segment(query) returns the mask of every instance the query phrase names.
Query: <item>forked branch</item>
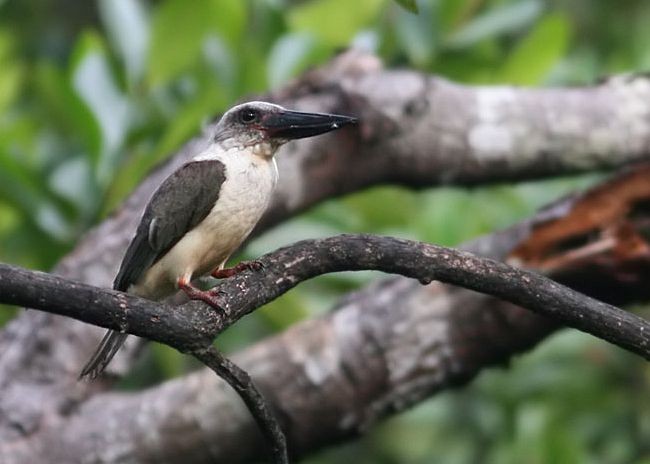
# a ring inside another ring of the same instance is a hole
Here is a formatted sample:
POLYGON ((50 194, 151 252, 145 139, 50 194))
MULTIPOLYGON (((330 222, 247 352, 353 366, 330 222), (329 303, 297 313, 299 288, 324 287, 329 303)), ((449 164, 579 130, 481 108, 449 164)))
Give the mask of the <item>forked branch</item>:
POLYGON ((272 441, 277 462, 285 462, 286 448, 283 434, 247 375, 220 355, 211 345, 215 337, 242 317, 283 294, 301 282, 321 274, 343 271, 374 270, 415 278, 424 284, 437 280, 497 297, 598 337, 650 360, 650 322, 632 314, 572 290, 544 276, 462 251, 414 241, 371 235, 341 235, 329 238, 302 241, 268 254, 259 259, 263 269, 258 271, 249 270, 221 282, 215 288, 221 301, 222 311, 217 312, 201 303, 190 302, 175 308, 123 293, 78 283, 49 274, 31 271, 8 265, 0 265, 0 302, 25 306, 67 316, 100 326, 120 330, 167 344, 181 351, 191 353, 231 384, 242 397, 267 436, 272 441))

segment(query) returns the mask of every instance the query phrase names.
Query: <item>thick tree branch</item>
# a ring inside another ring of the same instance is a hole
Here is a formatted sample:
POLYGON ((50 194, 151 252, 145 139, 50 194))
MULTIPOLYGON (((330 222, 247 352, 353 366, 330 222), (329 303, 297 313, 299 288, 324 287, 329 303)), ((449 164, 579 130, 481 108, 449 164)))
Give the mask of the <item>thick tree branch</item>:
MULTIPOLYGON (((650 144, 650 80, 645 76, 623 76, 592 87, 540 90, 505 87, 467 87, 410 71, 383 71, 375 57, 343 55, 329 66, 306 76, 296 84, 270 96, 284 105, 307 109, 354 112, 365 119, 360 130, 289 145, 280 155, 280 188, 260 231, 324 199, 388 181, 418 187, 454 182, 475 184, 522 177, 539 177, 605 168, 648 157, 650 144), (481 137, 497 127, 500 137, 481 137)), ((312 414, 310 409, 292 409, 297 430, 292 439, 302 451, 358 433, 356 418, 340 428, 339 419, 367 406, 368 397, 360 402, 358 390, 390 396, 401 409, 443 387, 470 379, 478 370, 531 346, 549 332, 553 325, 515 308, 461 292, 448 293, 442 286, 422 287, 400 279, 392 279, 344 301, 336 316, 298 327, 290 339, 271 339, 242 355, 240 363, 278 395, 289 410, 297 393, 312 395, 326 410, 312 414), (388 367, 365 358, 357 364, 367 375, 342 391, 339 383, 314 383, 302 376, 299 362, 288 364, 285 356, 301 348, 330 359, 333 348, 345 352, 346 363, 356 361, 366 334, 372 334, 371 343, 387 357, 388 367), (414 365, 434 365, 437 352, 449 356, 430 378, 426 369, 392 371, 389 356, 399 345, 420 346, 408 355, 414 365), (429 320, 433 330, 450 336, 410 339, 389 327, 429 320), (267 354, 292 371, 282 384, 266 373, 267 354), (316 326, 335 337, 322 341, 330 345, 318 347, 298 334, 316 326), (294 378, 313 387, 308 391, 292 391, 294 378), (336 329, 339 318, 347 318, 346 331, 336 329), (380 309, 392 305, 390 314, 380 309)), ((183 404, 201 416, 206 411, 232 425, 224 429, 209 420, 198 434, 195 419, 174 417, 174 424, 187 425, 185 440, 180 444, 173 433, 162 440, 137 443, 156 462, 172 462, 176 451, 182 450, 183 460, 209 451, 210 460, 220 455, 230 463, 242 459, 242 448, 223 446, 218 450, 204 446, 205 436, 219 436, 233 443, 256 436, 245 412, 237 411, 222 397, 209 396, 216 386, 199 375, 145 392, 130 403, 118 395, 103 395, 84 406, 100 385, 80 384, 75 381, 78 369, 102 332, 72 320, 29 310, 0 332, 0 443, 24 437, 39 438, 43 457, 66 442, 69 457, 83 447, 77 438, 83 433, 91 434, 86 453, 98 453, 96 446, 134 442, 141 424, 125 420, 125 413, 139 406, 154 425, 183 404), (69 420, 67 410, 84 407, 67 440, 47 425, 69 420), (30 391, 30 402, 24 402, 24 391, 30 391), (159 400, 171 391, 175 396, 159 400)), ((148 197, 164 176, 205 145, 205 136, 188 143, 170 162, 150 175, 118 212, 89 234, 56 268, 57 274, 98 286, 108 286, 148 197)), ((508 232, 477 242, 474 250, 501 260, 530 230, 535 221, 527 221, 508 232)), ((567 281, 585 291, 617 297, 616 303, 626 303, 646 294, 644 286, 636 286, 633 293, 613 290, 619 283, 604 276, 596 285, 574 273, 567 273, 567 281)), ((133 350, 126 350, 112 363, 113 372, 123 372, 131 365, 133 350)), ((41 448, 28 439, 24 449, 36 452, 41 448)), ((25 459, 6 462, 35 462, 25 459)))
POLYGON ((222 312, 212 311, 202 303, 192 302, 176 308, 119 292, 71 282, 59 277, 25 270, 7 265, 0 265, 0 302, 20 305, 68 316, 104 327, 120 330, 171 345, 181 351, 196 353, 198 349, 208 346, 215 337, 242 317, 286 292, 303 281, 328 272, 374 270, 414 278, 426 285, 435 280, 491 295, 526 308, 551 319, 601 338, 650 360, 650 323, 637 316, 586 296, 536 273, 516 268, 462 251, 404 239, 366 235, 341 235, 324 239, 302 241, 258 258, 264 271, 245 271, 218 284, 214 289, 219 295, 222 312))
MULTIPOLYGON (((319 320, 301 324, 285 335, 268 340, 239 356, 239 360, 271 396, 276 406, 289 421, 294 449, 301 453, 355 434, 370 421, 418 401, 440 388, 466 381, 479 369, 494 362, 501 363, 513 352, 531 346, 554 327, 527 312, 463 291, 447 292, 442 285, 422 286, 407 280, 392 279, 344 301, 337 312, 319 320)), ((210 376, 196 374, 135 395, 103 395, 83 404, 79 411, 62 412, 66 427, 44 427, 36 434, 9 447, 0 447, 0 456, 4 462, 38 462, 55 457, 60 461, 101 458, 102 462, 116 462, 111 450, 117 449, 139 462, 203 462, 207 461, 243 462, 261 454, 257 435, 241 410, 233 407, 240 402, 227 395, 210 376), (155 428, 157 440, 149 438, 155 428), (216 448, 205 443, 220 443, 216 448)), ((469 246, 476 251, 502 254, 529 235, 530 224, 524 224, 501 233, 484 238, 469 246)), ((572 199, 545 211, 536 222, 546 227, 563 220, 572 209, 579 209, 584 200, 572 199)), ((614 209, 625 212, 625 197, 641 198, 624 176, 613 184, 621 184, 604 199, 610 206, 613 197, 621 202, 614 209)), ((617 296, 620 303, 630 302, 631 297, 648 298, 647 286, 612 289, 608 296, 617 296)), ((640 188, 647 190, 647 176, 636 175, 640 188)), ((623 282, 634 282, 628 265, 623 282)), ((583 279, 586 291, 592 291, 591 279, 583 279)), ((585 200, 593 201, 594 194, 584 195, 585 200)))
MULTIPOLYGON (((376 349, 378 355, 394 343, 397 333, 405 333, 398 328, 405 323, 404 329, 416 321, 421 330, 428 327, 434 331, 429 335, 419 335, 417 339, 409 341, 410 350, 424 350, 422 354, 430 352, 419 338, 433 336, 429 342, 438 345, 436 323, 425 323, 429 306, 425 301, 432 298, 436 299, 436 294, 441 290, 440 286, 416 286, 423 295, 428 294, 424 301, 421 296, 412 295, 411 285, 403 286, 398 278, 391 282, 387 282, 380 287, 363 292, 355 299, 348 300, 336 317, 331 318, 330 324, 334 324, 330 330, 340 331, 339 337, 351 337, 346 341, 333 339, 326 341, 320 338, 321 328, 314 324, 312 331, 306 327, 300 328, 285 337, 267 342, 242 359, 245 365, 263 385, 265 391, 272 392, 273 405, 289 419, 293 451, 299 454, 314 447, 314 438, 318 444, 324 439, 330 441, 336 437, 332 433, 335 429, 347 436, 352 431, 357 432, 378 418, 395 409, 401 409, 407 405, 402 398, 406 394, 410 402, 415 401, 423 395, 431 394, 426 386, 432 379, 445 379, 449 375, 449 381, 456 376, 460 379, 466 379, 473 365, 480 366, 493 356, 500 356, 493 337, 498 333, 497 329, 503 322, 509 321, 503 328, 508 332, 502 342, 504 350, 508 346, 526 346, 532 342, 531 334, 537 333, 536 338, 548 333, 550 326, 543 321, 528 318, 526 313, 521 313, 515 308, 503 308, 493 307, 489 300, 483 299, 476 305, 474 294, 469 293, 465 302, 451 295, 441 301, 452 301, 460 307, 450 309, 453 317, 470 319, 459 320, 459 326, 471 334, 478 330, 485 335, 480 337, 472 335, 467 346, 453 348, 462 350, 447 361, 443 361, 443 366, 450 362, 448 368, 452 369, 447 375, 440 371, 441 366, 435 369, 433 378, 421 385, 421 381, 427 378, 426 371, 419 368, 407 375, 426 376, 413 384, 405 383, 407 370, 391 380, 388 385, 373 376, 366 378, 367 374, 379 368, 376 375, 385 371, 379 363, 375 368, 372 352, 376 349), (350 392, 346 388, 335 393, 328 390, 338 384, 329 385, 331 381, 337 382, 337 374, 324 374, 332 369, 342 369, 354 378, 354 391, 359 388, 358 394, 363 394, 358 400, 353 398, 346 399, 350 392), (339 430, 341 418, 331 425, 323 414, 331 407, 326 404, 335 397, 336 409, 326 414, 335 414, 331 418, 340 417, 338 413, 352 414, 350 423, 339 430), (292 403, 301 404, 311 404, 314 400, 316 404, 323 403, 323 412, 312 411, 313 416, 300 417, 308 411, 288 410, 292 403), (282 360, 288 355, 293 360, 289 364, 297 362, 298 373, 292 374, 278 367, 271 367, 266 363, 285 363, 289 360, 282 360), (395 394, 382 394, 369 404, 367 396, 370 392, 365 388, 382 391, 394 382, 395 394), (378 295, 382 295, 382 310, 372 309, 372 301, 378 295), (396 334, 378 332, 371 336, 376 330, 393 330, 388 328, 395 328, 396 334), (332 349, 338 354, 335 360, 328 361, 332 355, 327 352, 332 349), (309 390, 294 390, 307 382, 309 390), (336 365, 349 364, 345 369, 329 365, 333 361, 336 365), (349 353, 337 352, 344 347, 353 350, 349 353), (300 367, 300 360, 304 355, 307 365, 300 367), (467 312, 470 308, 478 313, 471 317, 467 312), (521 340, 519 330, 526 326, 530 327, 522 334, 521 340), (304 426, 315 427, 314 435, 304 426), (496 317, 492 329, 487 323, 496 317), (475 356, 479 353, 489 356, 485 359, 475 356), (385 298, 389 295, 393 295, 394 302, 385 298), (471 364, 457 364, 461 358, 466 359, 462 362, 471 364), (388 316, 394 321, 381 320, 388 316), (298 377, 305 374, 307 378, 302 380, 298 377), (299 350, 292 354, 285 350, 299 350), (355 328, 358 323, 362 324, 360 328, 355 328), (365 375, 362 371, 370 369, 365 375), (367 350, 376 344, 376 348, 367 350), (302 352, 299 358, 293 358, 302 352)), ((165 386, 136 396, 133 401, 113 395, 103 398, 99 398, 71 416, 65 430, 70 427, 70 441, 66 438, 67 434, 61 434, 61 427, 51 430, 37 440, 20 441, 20 445, 7 448, 0 447, 0 455, 6 463, 21 462, 37 462, 47 456, 55 456, 59 459, 68 460, 82 457, 97 456, 98 450, 110 450, 119 442, 121 448, 134 446, 133 451, 128 452, 132 459, 143 462, 154 460, 158 462, 202 462, 201 458, 197 460, 188 458, 189 449, 198 456, 203 452, 215 453, 214 447, 202 448, 191 437, 196 437, 202 444, 205 440, 212 441, 216 438, 201 437, 205 433, 212 435, 215 431, 191 430, 196 427, 198 418, 190 411, 201 411, 200 417, 211 417, 211 424, 228 423, 229 427, 216 435, 219 443, 234 441, 231 446, 219 445, 219 452, 211 455, 214 460, 222 459, 226 462, 241 462, 253 456, 260 456, 261 445, 249 447, 241 445, 259 436, 249 429, 248 421, 240 419, 240 412, 233 416, 228 416, 231 406, 227 407, 223 402, 233 401, 215 393, 221 389, 209 378, 198 374, 189 378, 170 382, 165 386), (153 420, 156 428, 160 428, 162 441, 142 442, 138 437, 142 426, 143 414, 149 418, 144 421, 153 420), (165 421, 161 422, 160 408, 168 410, 169 418, 176 424, 173 430, 179 427, 184 432, 175 432, 165 439, 165 421), (176 433, 182 433, 186 440, 182 447, 175 439, 176 433), (175 411, 187 411, 182 414, 189 422, 184 425, 184 421, 175 411), (178 453, 185 453, 180 461, 174 460, 178 453), (131 417, 139 418, 131 426, 131 417), (98 436, 102 437, 100 441, 96 440, 98 436), (242 449, 247 451, 242 455, 242 449)), ((266 267, 263 273, 252 273, 233 278, 223 284, 233 284, 239 278, 242 282, 232 286, 242 289, 242 285, 249 279, 254 279, 272 274, 271 280, 276 277, 270 263, 266 261, 266 267)), ((116 302, 109 299, 107 303, 116 306, 122 305, 115 315, 109 317, 108 323, 114 323, 113 327, 119 327, 122 312, 131 307, 131 302, 116 302)), ((291 280, 296 276, 310 276, 313 270, 303 271, 302 261, 288 267, 289 273, 285 276, 291 280)), ((344 253, 342 258, 337 250, 327 246, 310 257, 317 256, 323 251, 328 257, 333 251, 335 264, 355 254, 344 253)), ((184 306, 180 312, 183 316, 205 307, 200 304, 192 303, 184 306)), ((57 278, 44 274, 37 274, 31 278, 40 287, 40 278, 54 279, 53 292, 60 284, 57 278)), ((77 286, 72 289, 76 292, 81 291, 82 301, 85 290, 114 294, 115 292, 77 286)), ((270 254, 295 260, 295 256, 282 254, 291 248, 270 254)), ((158 314, 154 313, 153 320, 158 322, 149 325, 166 324, 164 320, 158 320, 158 314)), ((401 365, 408 360, 395 352, 399 359, 395 361, 401 365)), ((484 249, 486 244, 479 241, 473 248, 484 249)), ((377 258, 379 262, 393 258, 386 254, 383 258, 377 258)), ((5 278, 7 274, 0 274, 4 277, 0 282, 10 285, 5 278)), ((432 361, 422 359, 422 368, 432 361)), ((212 310, 197 318, 210 317, 212 310)), ((133 311, 126 311, 130 315, 141 309, 133 307, 133 311)), ((243 290, 248 293, 251 289, 245 284, 243 290)), ((106 458, 104 462, 117 462, 110 458, 106 458)), ((365 255, 365 244, 359 247, 365 255)), ((55 293, 51 295, 58 299, 61 295, 55 293)), ((388 266, 402 266, 399 262, 388 266)), ((164 318, 168 315, 165 311, 161 311, 164 318)), ((409 256, 399 253, 407 260, 409 256)), ((415 273, 415 277, 421 278, 423 276, 415 273)), ((280 275, 284 271, 280 265, 280 275)), ((134 297, 124 295, 129 300, 134 297)), ((197 345, 190 348, 196 351, 197 345)), ((196 327, 200 330, 200 322, 196 327)), ((413 329, 407 329, 410 334, 413 329)), ((418 331, 412 333, 417 336, 418 331)))
MULTIPOLYGON (((308 74, 291 86, 267 97, 291 107, 358 114, 364 122, 358 129, 288 145, 278 157, 281 182, 270 209, 260 225, 260 231, 322 200, 381 183, 395 182, 414 187, 453 183, 476 184, 516 178, 539 177, 612 167, 649 156, 650 136, 650 103, 650 80, 645 76, 616 78, 594 87, 563 89, 520 89, 509 87, 466 87, 435 77, 407 71, 383 71, 377 58, 352 51, 339 57, 328 66, 308 74)), ((59 274, 94 285, 109 286, 143 208, 155 187, 175 168, 206 146, 207 135, 191 141, 140 185, 121 210, 89 234, 55 270, 59 274)), ((96 343, 99 334, 82 325, 38 315, 22 315, 25 327, 12 329, 16 333, 39 334, 40 342, 32 345, 23 338, 22 344, 30 359, 62 368, 60 376, 71 370, 68 364, 81 364, 83 351, 77 348, 81 340, 86 348, 96 343), (51 362, 56 353, 65 353, 67 357, 51 362), (43 351, 36 348, 51 344, 51 349, 43 351), (56 332, 55 338, 41 338, 56 332), (37 330, 44 325, 51 330, 37 330)), ((21 360, 6 357, 0 364, 0 383, 16 375, 17 370, 30 370, 21 360)), ((122 373, 130 362, 129 350, 125 350, 111 368, 122 373)), ((0 418, 0 437, 4 426, 3 422, 0 418)))

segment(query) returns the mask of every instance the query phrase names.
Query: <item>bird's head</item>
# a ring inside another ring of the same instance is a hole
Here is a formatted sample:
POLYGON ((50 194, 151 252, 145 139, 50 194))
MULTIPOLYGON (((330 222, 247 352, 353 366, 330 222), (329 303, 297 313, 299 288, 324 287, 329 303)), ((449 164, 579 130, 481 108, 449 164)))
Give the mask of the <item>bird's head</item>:
POLYGON ((255 154, 265 157, 272 157, 278 147, 290 140, 314 136, 328 132, 356 122, 356 118, 333 114, 301 112, 288 110, 279 105, 258 101, 254 101, 235 106, 225 113, 217 125, 214 140, 229 148, 234 147, 249 148, 255 154))

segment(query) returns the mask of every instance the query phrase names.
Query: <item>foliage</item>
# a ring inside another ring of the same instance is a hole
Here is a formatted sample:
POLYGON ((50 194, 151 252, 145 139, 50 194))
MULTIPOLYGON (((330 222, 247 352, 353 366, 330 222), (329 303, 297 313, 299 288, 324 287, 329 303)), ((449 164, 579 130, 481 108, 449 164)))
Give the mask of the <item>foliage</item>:
MULTIPOLYGON (((391 66, 411 67, 467 83, 539 85, 588 83, 611 72, 642 70, 650 65, 650 3, 644 1, 442 0, 399 1, 379 0, 158 0, 106 0, 72 3, 55 0, 0 0, 0 260, 48 270, 71 247, 82 233, 116 207, 145 174, 200 129, 202 124, 241 96, 278 87, 307 68, 326 61, 338 48, 353 45, 375 50, 391 66)), ((647 395, 650 371, 638 361, 575 333, 564 333, 504 371, 491 372, 460 393, 449 393, 381 426, 359 443, 327 453, 306 462, 514 462, 649 462, 650 406, 647 395)), ((368 231, 410 237, 451 245, 511 223, 558 195, 589 180, 544 182, 466 190, 448 188, 416 193, 386 186, 327 203, 256 240, 247 252, 254 256, 296 239, 349 231, 368 231)), ((327 309, 340 294, 376 276, 364 273, 329 276, 306 284, 230 330, 219 343, 231 349, 327 309)), ((152 360, 124 385, 139 385, 189 369, 181 355, 155 346, 152 360)))
POLYGON ((406 9, 414 13, 418 13, 418 8, 416 0, 396 0, 398 4, 399 4, 406 9))

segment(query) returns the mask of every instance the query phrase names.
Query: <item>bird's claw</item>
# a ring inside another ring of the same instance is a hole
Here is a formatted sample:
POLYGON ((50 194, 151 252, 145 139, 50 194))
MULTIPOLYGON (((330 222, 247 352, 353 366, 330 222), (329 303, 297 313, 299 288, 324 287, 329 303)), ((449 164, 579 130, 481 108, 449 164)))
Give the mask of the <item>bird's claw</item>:
POLYGON ((261 261, 257 260, 250 260, 252 261, 248 261, 240 263, 240 265, 243 265, 247 269, 255 271, 259 271, 263 269, 264 267, 263 263, 261 261))
POLYGON ((232 277, 244 271, 249 270, 258 271, 264 268, 264 265, 260 261, 256 260, 249 261, 244 261, 239 263, 235 266, 230 268, 220 269, 213 271, 211 275, 216 278, 220 279, 232 277))
POLYGON ((196 293, 189 298, 193 300, 198 300, 203 302, 210 306, 219 312, 223 312, 223 308, 221 302, 221 292, 218 291, 214 292, 211 290, 206 291, 202 291, 201 293, 196 293))
POLYGON ((181 281, 179 284, 179 288, 184 291, 190 300, 195 300, 204 302, 216 310, 221 312, 223 309, 220 300, 221 296, 226 294, 222 291, 217 289, 202 290, 189 283, 181 281))

